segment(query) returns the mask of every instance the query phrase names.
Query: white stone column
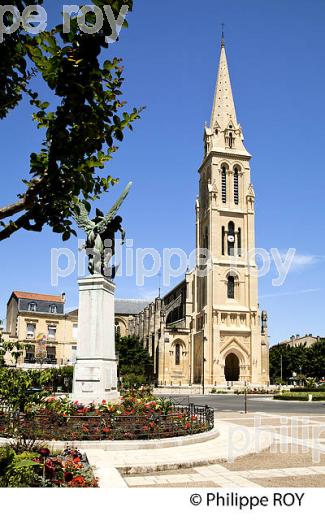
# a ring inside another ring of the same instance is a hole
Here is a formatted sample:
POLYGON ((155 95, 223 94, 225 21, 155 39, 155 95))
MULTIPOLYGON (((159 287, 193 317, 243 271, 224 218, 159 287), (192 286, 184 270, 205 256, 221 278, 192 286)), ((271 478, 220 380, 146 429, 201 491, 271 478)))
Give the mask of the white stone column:
POLYGON ((115 350, 115 322, 114 299, 115 284, 100 275, 93 275, 79 280, 79 300, 77 357, 74 371, 73 390, 72 398, 83 403, 115 400, 119 398, 119 394, 117 390, 117 364, 115 350))

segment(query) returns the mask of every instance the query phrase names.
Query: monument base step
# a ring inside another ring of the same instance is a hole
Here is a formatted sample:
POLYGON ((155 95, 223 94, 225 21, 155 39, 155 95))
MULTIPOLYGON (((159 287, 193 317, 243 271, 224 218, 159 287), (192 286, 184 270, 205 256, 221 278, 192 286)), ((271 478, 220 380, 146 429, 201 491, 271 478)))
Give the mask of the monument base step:
POLYGON ((98 395, 92 393, 87 395, 87 393, 70 394, 70 399, 86 405, 94 402, 96 403, 100 403, 104 400, 107 402, 115 403, 120 401, 121 397, 119 392, 117 391, 113 391, 98 395))

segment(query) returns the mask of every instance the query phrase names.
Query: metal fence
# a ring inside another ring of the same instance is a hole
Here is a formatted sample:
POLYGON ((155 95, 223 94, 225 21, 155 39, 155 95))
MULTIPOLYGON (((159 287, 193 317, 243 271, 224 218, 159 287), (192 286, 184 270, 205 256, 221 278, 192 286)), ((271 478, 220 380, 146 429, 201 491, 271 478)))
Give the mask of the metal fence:
POLYGON ((190 434, 200 433, 211 430, 214 425, 214 410, 206 406, 196 406, 192 404, 188 406, 172 406, 166 415, 155 413, 148 415, 115 415, 103 412, 99 415, 71 416, 66 417, 53 414, 32 415, 0 413, 0 437, 21 437, 29 439, 73 441, 88 440, 115 440, 158 439, 182 436, 190 434))

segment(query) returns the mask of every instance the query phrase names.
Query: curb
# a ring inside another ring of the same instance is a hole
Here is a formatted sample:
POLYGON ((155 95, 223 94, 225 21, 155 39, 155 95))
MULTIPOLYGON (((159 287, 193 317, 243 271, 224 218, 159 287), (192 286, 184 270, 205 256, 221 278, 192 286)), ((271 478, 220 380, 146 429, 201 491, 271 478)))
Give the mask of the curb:
MULTIPOLYGON (((41 441, 55 449, 63 449, 68 446, 73 447, 77 447, 82 450, 93 449, 100 449, 104 451, 125 451, 151 449, 159 449, 185 446, 203 443, 216 438, 221 434, 215 426, 213 429, 207 432, 179 437, 173 437, 165 439, 137 440, 129 441, 125 440, 119 441, 54 441, 47 440, 41 441)), ((0 446, 4 446, 13 439, 7 438, 0 438, 0 446)))
POLYGON ((214 458, 208 459, 204 458, 204 459, 192 461, 175 463, 176 462, 146 465, 132 466, 115 466, 118 471, 124 476, 136 474, 139 475, 153 472, 174 470, 194 468, 200 466, 207 466, 223 462, 227 462, 227 457, 223 457, 219 456, 214 458))

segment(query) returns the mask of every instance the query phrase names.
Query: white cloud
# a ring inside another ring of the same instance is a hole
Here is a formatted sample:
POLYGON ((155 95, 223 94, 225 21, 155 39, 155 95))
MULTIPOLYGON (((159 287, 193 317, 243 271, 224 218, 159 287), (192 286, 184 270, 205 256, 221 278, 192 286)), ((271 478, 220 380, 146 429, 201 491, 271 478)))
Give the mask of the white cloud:
MULTIPOLYGON (((291 262, 290 263, 290 271, 299 271, 308 267, 319 263, 324 261, 325 257, 320 255, 315 255, 301 254, 296 252, 293 257, 291 262)), ((287 253, 281 252, 280 251, 280 256, 282 261, 285 261, 287 253)))

